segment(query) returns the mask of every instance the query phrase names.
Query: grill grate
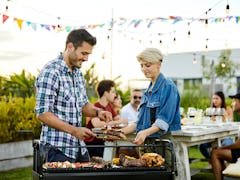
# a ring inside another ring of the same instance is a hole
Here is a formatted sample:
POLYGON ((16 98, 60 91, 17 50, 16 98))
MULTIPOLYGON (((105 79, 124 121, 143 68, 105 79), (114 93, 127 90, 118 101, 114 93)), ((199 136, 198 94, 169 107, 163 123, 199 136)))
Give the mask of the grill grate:
POLYGON ((43 169, 43 172, 50 173, 65 173, 69 172, 73 173, 88 172, 129 172, 146 171, 167 171, 167 168, 164 166, 160 166, 162 167, 125 167, 107 168, 94 168, 90 167, 84 168, 51 168, 43 169))

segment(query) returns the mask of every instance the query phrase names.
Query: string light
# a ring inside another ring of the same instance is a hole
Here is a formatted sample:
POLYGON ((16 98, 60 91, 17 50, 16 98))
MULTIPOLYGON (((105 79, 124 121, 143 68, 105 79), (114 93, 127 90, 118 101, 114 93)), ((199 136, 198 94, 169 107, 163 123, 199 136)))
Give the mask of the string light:
POLYGON ((197 64, 196 53, 193 53, 193 59, 192 63, 195 64, 197 64))
POLYGON ((161 47, 162 45, 162 40, 159 40, 159 43, 161 47))
POLYGON ((160 46, 162 46, 161 33, 158 33, 158 34, 160 38, 159 42, 160 46))
POLYGON ((174 36, 173 40, 174 44, 176 43, 175 30, 174 31, 174 36))
POLYGON ((227 0, 226 10, 226 14, 229 14, 230 10, 230 7, 228 2, 227 0))
POLYGON ((206 42, 205 50, 208 51, 208 39, 207 37, 206 42))
POLYGON ((206 17, 205 22, 205 27, 208 28, 208 19, 206 17))
POLYGON ((191 37, 190 26, 190 22, 188 22, 188 37, 190 38, 191 37))
POLYGON ((7 0, 7 5, 5 6, 5 10, 7 13, 9 9, 8 2, 11 0, 7 0))
POLYGON ((208 20, 207 15, 210 10, 211 12, 211 8, 209 9, 207 9, 209 10, 205 12, 206 16, 205 23, 205 28, 208 28, 208 20))
POLYGON ((57 17, 58 22, 57 27, 57 32, 59 32, 63 29, 62 28, 59 22, 61 19, 60 17, 57 17))

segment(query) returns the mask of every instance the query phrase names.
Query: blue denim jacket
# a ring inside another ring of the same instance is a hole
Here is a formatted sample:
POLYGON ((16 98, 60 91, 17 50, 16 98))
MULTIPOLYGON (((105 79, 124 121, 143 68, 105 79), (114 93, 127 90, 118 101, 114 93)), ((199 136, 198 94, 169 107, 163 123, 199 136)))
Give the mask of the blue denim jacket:
POLYGON ((160 128, 162 130, 157 133, 152 134, 150 137, 154 137, 165 134, 171 131, 179 130, 181 129, 180 112, 179 108, 180 106, 180 97, 177 88, 173 82, 169 79, 165 78, 164 74, 160 74, 153 88, 151 88, 152 83, 150 83, 149 87, 144 93, 142 97, 141 103, 139 106, 139 112, 137 124, 136 133, 140 131, 148 128, 154 125, 160 128), (150 112, 153 108, 155 112, 155 117, 153 118, 153 122, 151 122, 150 117, 150 112))

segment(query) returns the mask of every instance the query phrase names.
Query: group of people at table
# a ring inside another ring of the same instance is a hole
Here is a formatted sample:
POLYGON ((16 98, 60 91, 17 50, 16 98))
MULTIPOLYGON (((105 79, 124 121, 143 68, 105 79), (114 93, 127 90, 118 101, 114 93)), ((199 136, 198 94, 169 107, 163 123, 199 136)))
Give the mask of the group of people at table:
MULTIPOLYGON (((97 87, 98 101, 93 104, 89 102, 85 87, 85 81, 81 69, 82 63, 88 61, 88 58, 97 42, 97 39, 84 29, 75 29, 70 32, 66 38, 65 49, 54 59, 46 64, 40 72, 36 80, 36 105, 35 110, 37 117, 42 123, 42 129, 40 137, 40 149, 42 156, 46 161, 59 162, 67 161, 72 162, 79 162, 90 161, 89 153, 103 153, 97 148, 90 150, 86 148, 85 143, 90 144, 94 142, 96 135, 91 129, 93 127, 102 126, 117 123, 129 124, 120 131, 125 134, 136 133, 135 138, 132 143, 139 145, 146 143, 152 139, 159 138, 167 136, 171 138, 171 131, 181 130, 180 103, 180 98, 178 90, 174 83, 163 75, 160 70, 163 62, 163 56, 160 50, 156 48, 146 48, 136 56, 138 62, 142 71, 146 78, 150 79, 150 84, 144 92, 136 90, 132 91, 130 103, 121 109, 120 115, 115 108, 120 108, 113 105, 114 99, 118 97, 115 90, 115 83, 111 80, 101 80, 97 87), (82 117, 84 114, 87 118, 87 127, 82 127, 82 117), (70 146, 78 147, 80 148, 63 148, 70 146), (128 123, 127 119, 132 119, 128 123), (47 154, 47 157, 43 156, 47 154)), ((211 161, 214 175, 216 179, 222 179, 221 173, 224 168, 224 161, 235 162, 240 155, 240 136, 236 142, 228 146, 219 147, 211 151, 211 161)), ((234 100, 232 104, 233 111, 240 113, 240 93, 230 97, 234 100)))

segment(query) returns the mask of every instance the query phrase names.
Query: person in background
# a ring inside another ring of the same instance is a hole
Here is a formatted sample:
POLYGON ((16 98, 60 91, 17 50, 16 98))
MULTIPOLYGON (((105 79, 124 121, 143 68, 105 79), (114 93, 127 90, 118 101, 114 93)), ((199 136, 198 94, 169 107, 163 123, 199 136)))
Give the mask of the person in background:
MULTIPOLYGON (((232 118, 233 113, 231 108, 226 106, 225 100, 225 96, 223 92, 221 91, 216 91, 212 96, 211 107, 218 108, 224 108, 225 112, 224 113, 223 118, 226 119, 230 117, 231 120, 232 118)), ((210 159, 211 145, 211 143, 204 143, 199 145, 199 149, 202 154, 206 159, 210 159)), ((226 146, 234 143, 232 138, 224 138, 221 143, 222 146, 226 146)))
POLYGON ((121 97, 119 93, 116 93, 116 97, 115 95, 114 100, 112 104, 114 110, 119 116, 122 108, 122 101, 121 97))
POLYGON ((225 96, 223 92, 221 91, 217 91, 213 94, 212 98, 212 102, 211 107, 216 108, 224 108, 223 121, 233 121, 233 111, 231 107, 227 106, 225 100, 225 96))
MULTIPOLYGON (((87 118, 87 123, 86 127, 90 129, 95 128, 101 128, 118 124, 123 123, 123 124, 127 124, 127 120, 125 120, 121 119, 119 115, 115 112, 112 103, 113 103, 116 96, 115 85, 114 81, 110 80, 102 80, 97 84, 96 89, 99 99, 98 101, 94 103, 95 106, 103 110, 107 111, 111 113, 113 118, 112 121, 103 121, 99 118, 95 117, 96 118, 87 118)), ((98 148, 94 147, 88 147, 88 152, 89 150, 90 157, 95 156, 103 157, 103 152, 104 148, 99 146, 98 148)), ((104 140, 95 137, 93 138, 89 138, 85 139, 86 146, 87 145, 104 145, 104 140)))
POLYGON ((64 51, 58 55, 58 57, 45 65, 40 72, 36 80, 36 105, 35 110, 37 117, 42 122, 42 128, 40 138, 40 148, 42 160, 50 162, 62 162, 66 161, 73 162, 78 162, 89 161, 89 155, 86 148, 80 148, 85 145, 83 139, 93 137, 97 136, 86 127, 81 127, 82 121, 82 114, 93 117, 96 116, 105 120, 111 120, 112 116, 110 112, 100 110, 89 103, 88 98, 86 94, 85 83, 82 72, 79 70, 81 67, 83 62, 87 61, 89 56, 92 52, 93 47, 96 43, 96 38, 84 29, 75 29, 70 32, 67 37, 64 51), (64 148, 68 146, 76 147, 78 148, 64 148))
MULTIPOLYGON (((138 89, 133 89, 130 94, 130 102, 123 107, 120 112, 120 117, 123 119, 127 119, 128 121, 128 125, 130 125, 138 120, 138 107, 141 101, 142 94, 142 90, 138 89)), ((117 158, 119 154, 123 153, 123 154, 137 158, 139 157, 138 154, 137 150, 134 146, 131 146, 127 147, 119 147, 117 150, 117 156, 116 154, 117 158)))
POLYGON ((142 90, 138 89, 133 89, 130 94, 130 102, 124 106, 123 107, 120 114, 121 118, 126 119, 128 119, 128 123, 129 125, 138 120, 138 107, 141 101, 142 95, 142 90))
POLYGON ((180 98, 178 90, 176 86, 173 81, 167 78, 161 73, 160 69, 162 65, 163 57, 161 51, 155 48, 145 48, 138 56, 137 54, 137 59, 140 65, 142 71, 146 78, 150 79, 151 81, 148 87, 141 97, 141 102, 139 108, 138 120, 130 125, 120 130, 125 134, 136 132, 135 139, 132 141, 137 145, 146 144, 150 144, 154 143, 156 139, 167 138, 171 138, 171 131, 179 130, 181 129, 180 112, 180 98))
MULTIPOLYGON (((215 179, 216 180, 223 180, 223 178, 222 171, 226 168, 224 160, 230 163, 234 163, 237 162, 237 159, 240 158, 240 134, 238 134, 238 139, 233 144, 226 146, 218 147, 214 148, 211 152, 211 160, 212 168, 215 179)), ((235 95, 231 96, 228 97, 232 98, 232 105, 233 111, 239 114, 240 116, 240 92, 235 95)))

